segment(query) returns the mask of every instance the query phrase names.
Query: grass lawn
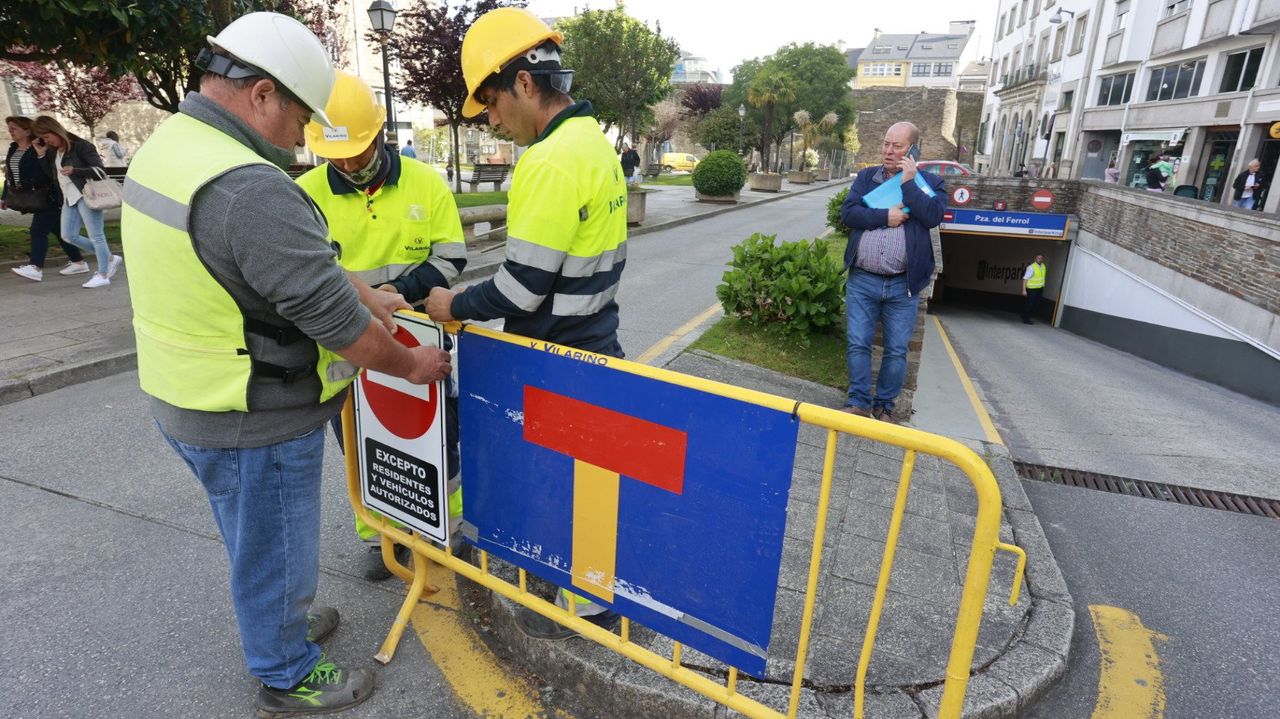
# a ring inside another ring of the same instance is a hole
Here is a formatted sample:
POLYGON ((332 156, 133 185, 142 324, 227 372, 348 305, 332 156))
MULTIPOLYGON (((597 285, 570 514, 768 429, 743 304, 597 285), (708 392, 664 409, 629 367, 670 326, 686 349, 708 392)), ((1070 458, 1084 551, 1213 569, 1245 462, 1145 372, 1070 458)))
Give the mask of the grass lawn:
POLYGON ((462 208, 480 206, 484 205, 507 204, 507 191, 500 191, 498 192, 472 192, 454 193, 454 197, 458 207, 462 208))
MULTIPOLYGON (((30 247, 29 218, 27 224, 18 226, 0 225, 0 261, 27 260, 30 247)), ((105 226, 108 243, 113 252, 118 254, 121 248, 119 223, 108 221, 105 226)), ((57 242, 50 236, 49 257, 45 265, 60 264, 65 256, 57 242)), ((92 252, 84 252, 85 257, 92 258, 92 252)))
POLYGON ((847 388, 847 375, 844 338, 842 334, 812 336, 808 348, 770 328, 754 328, 735 318, 724 317, 690 346, 696 348, 839 389, 847 388))
POLYGON ((641 185, 656 186, 692 186, 692 173, 687 174, 663 174, 654 179, 644 179, 641 185))

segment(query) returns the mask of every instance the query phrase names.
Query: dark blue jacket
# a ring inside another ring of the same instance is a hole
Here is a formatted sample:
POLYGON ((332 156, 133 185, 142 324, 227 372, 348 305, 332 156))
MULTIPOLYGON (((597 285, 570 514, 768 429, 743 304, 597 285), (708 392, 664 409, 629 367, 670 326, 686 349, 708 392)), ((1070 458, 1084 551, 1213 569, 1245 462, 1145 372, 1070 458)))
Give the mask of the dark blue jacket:
MULTIPOLYGON (((910 212, 904 225, 906 242, 908 289, 914 295, 918 295, 930 282, 936 265, 929 231, 941 223, 945 206, 943 180, 935 174, 921 171, 921 175, 936 194, 930 198, 913 181, 903 186, 903 199, 910 212)), ((861 237, 864 231, 888 226, 888 209, 871 209, 862 203, 862 198, 881 184, 874 179, 882 167, 874 166, 859 171, 841 208, 841 221, 851 229, 844 259, 844 267, 848 271, 855 262, 861 237)))

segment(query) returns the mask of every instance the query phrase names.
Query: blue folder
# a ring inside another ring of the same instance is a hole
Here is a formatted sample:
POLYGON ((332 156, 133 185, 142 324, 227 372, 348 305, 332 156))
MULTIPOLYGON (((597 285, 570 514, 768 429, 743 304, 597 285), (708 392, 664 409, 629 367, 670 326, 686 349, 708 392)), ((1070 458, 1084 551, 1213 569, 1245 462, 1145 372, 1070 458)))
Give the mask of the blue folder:
MULTIPOLYGON (((901 183, 902 173, 898 174, 888 179, 873 191, 863 196, 862 200, 865 205, 874 209, 887 209, 903 205, 901 211, 905 214, 909 214, 910 208, 904 205, 901 183)), ((926 195, 931 197, 936 194, 918 171, 915 177, 915 183, 926 195)))

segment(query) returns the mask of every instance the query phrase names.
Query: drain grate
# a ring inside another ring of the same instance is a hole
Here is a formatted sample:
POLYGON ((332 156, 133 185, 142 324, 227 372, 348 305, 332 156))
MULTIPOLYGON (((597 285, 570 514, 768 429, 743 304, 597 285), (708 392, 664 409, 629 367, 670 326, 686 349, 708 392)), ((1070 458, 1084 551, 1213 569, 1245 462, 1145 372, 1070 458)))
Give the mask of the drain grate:
POLYGON ((1272 518, 1280 518, 1280 501, 1253 496, 1194 488, 1109 475, 1081 470, 1045 466, 1018 461, 1014 461, 1017 474, 1026 479, 1086 488, 1114 493, 1172 502, 1190 506, 1216 509, 1272 518))

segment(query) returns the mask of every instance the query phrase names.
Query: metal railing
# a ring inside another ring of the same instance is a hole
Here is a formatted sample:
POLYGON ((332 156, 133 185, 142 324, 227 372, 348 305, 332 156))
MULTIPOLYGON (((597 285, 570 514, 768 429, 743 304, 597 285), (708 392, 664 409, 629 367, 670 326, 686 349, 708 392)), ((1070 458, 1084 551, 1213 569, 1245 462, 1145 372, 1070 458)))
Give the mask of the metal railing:
MULTIPOLYGON (((738 669, 731 667, 723 684, 682 664, 683 644, 675 642, 671 657, 660 655, 630 640, 630 621, 623 616, 619 632, 615 634, 576 615, 574 601, 563 608, 530 592, 526 570, 519 567, 517 585, 491 573, 488 552, 477 550, 479 564, 472 564, 419 537, 392 525, 362 506, 356 453, 346 453, 349 499, 358 517, 382 535, 382 557, 389 570, 411 585, 407 596, 375 659, 384 664, 391 660, 411 614, 421 598, 439 590, 426 584, 426 560, 432 561, 619 654, 752 719, 792 719, 797 715, 812 626, 839 434, 848 434, 904 449, 902 468, 870 615, 862 644, 855 684, 854 718, 863 719, 866 677, 891 576, 893 563, 917 454, 922 453, 950 462, 966 474, 977 495, 977 515, 938 715, 942 719, 960 719, 995 554, 998 549, 1018 555, 1009 603, 1017 603, 1027 558, 1023 549, 999 540, 1002 505, 999 487, 988 466, 972 451, 957 442, 941 436, 772 395, 609 357, 610 368, 790 414, 801 422, 827 429, 817 513, 796 658, 786 711, 760 703, 737 691, 738 669), (401 565, 394 559, 393 542, 413 549, 413 570, 401 565)), ((528 339, 475 326, 450 324, 447 331, 471 333, 527 347, 528 339)), ((357 447, 351 398, 342 413, 344 446, 357 447)), ((582 352, 586 362, 598 356, 582 352)), ((569 349, 551 345, 550 351, 569 349)))

